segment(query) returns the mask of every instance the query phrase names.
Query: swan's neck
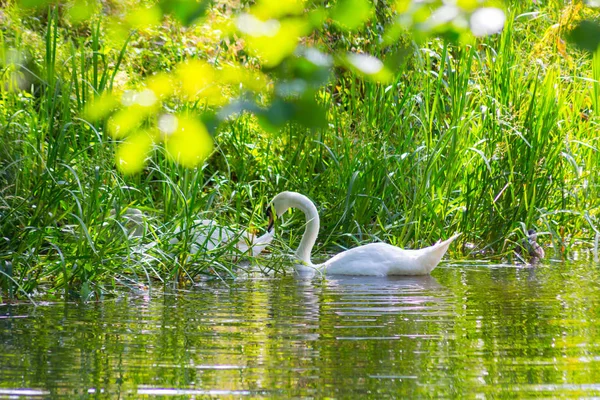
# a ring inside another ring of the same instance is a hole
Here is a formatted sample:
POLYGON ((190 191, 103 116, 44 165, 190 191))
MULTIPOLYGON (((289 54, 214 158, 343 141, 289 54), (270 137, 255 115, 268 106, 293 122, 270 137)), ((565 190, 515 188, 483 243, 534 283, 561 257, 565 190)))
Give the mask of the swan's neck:
POLYGON ((317 238, 320 226, 320 221, 318 212, 315 206, 309 199, 304 196, 295 198, 290 204, 291 207, 297 208, 304 212, 306 220, 306 225, 304 234, 296 251, 296 255, 298 259, 309 266, 313 266, 311 259, 311 253, 317 238))

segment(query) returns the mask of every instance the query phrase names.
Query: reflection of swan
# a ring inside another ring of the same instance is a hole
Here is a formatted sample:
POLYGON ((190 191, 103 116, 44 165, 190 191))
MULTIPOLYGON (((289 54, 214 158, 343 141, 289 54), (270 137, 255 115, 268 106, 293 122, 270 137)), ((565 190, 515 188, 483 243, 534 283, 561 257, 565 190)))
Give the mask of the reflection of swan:
MULTIPOLYGON (((294 192, 282 192, 273 199, 272 204, 278 217, 290 208, 297 208, 304 212, 306 219, 306 229, 296 252, 296 256, 302 263, 310 268, 330 274, 355 275, 373 275, 377 276, 394 275, 425 275, 430 273, 437 265, 447 250, 450 244, 458 235, 429 247, 416 250, 405 250, 386 243, 373 243, 353 248, 338 254, 322 264, 314 265, 311 261, 310 255, 317 238, 320 222, 318 212, 312 201, 305 196, 294 192)), ((269 207, 270 229, 273 224, 273 217, 269 207)))
POLYGON ((398 294, 402 291, 410 290, 427 291, 437 291, 444 288, 432 275, 408 276, 388 276, 384 277, 370 276, 353 276, 339 275, 332 279, 328 279, 327 283, 329 287, 345 287, 351 291, 370 292, 382 294, 389 290, 389 292, 398 294))
MULTIPOLYGON (((246 255, 256 256, 262 252, 273 239, 274 231, 271 230, 259 237, 244 230, 240 232, 236 232, 230 228, 220 226, 214 220, 194 220, 192 225, 189 230, 190 254, 195 254, 200 250, 210 251, 222 245, 236 241, 235 247, 243 254, 250 252, 246 255)), ((174 237, 169 240, 169 244, 175 244, 179 242, 178 237, 174 237)), ((178 235, 183 230, 178 226, 173 233, 174 236, 178 235)))

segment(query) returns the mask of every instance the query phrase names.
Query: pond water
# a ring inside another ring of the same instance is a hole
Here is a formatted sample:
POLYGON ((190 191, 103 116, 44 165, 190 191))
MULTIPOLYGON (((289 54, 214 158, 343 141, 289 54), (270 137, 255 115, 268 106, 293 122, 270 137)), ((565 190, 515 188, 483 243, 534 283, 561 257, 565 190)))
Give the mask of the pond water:
POLYGON ((590 264, 527 267, 445 264, 426 277, 398 278, 330 277, 316 281, 292 276, 241 279, 227 284, 218 281, 187 290, 136 296, 128 293, 114 299, 84 304, 0 305, 0 398, 155 398, 241 398, 301 398, 480 397, 600 397, 600 267, 590 264))

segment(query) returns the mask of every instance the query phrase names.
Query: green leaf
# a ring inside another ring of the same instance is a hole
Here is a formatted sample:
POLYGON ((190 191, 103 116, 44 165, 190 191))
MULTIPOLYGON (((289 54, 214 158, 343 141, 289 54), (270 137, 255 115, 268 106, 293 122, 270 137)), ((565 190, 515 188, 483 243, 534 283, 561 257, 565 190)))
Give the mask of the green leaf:
POLYGON ((39 8, 48 6, 51 2, 51 0, 21 0, 17 2, 17 3, 19 7, 28 8, 39 8))
POLYGON ((385 83, 391 81, 392 77, 391 71, 387 68, 383 62, 376 57, 366 54, 348 53, 346 56, 344 61, 347 67, 355 72, 372 80, 372 81, 385 83))
POLYGON ((332 19, 343 28, 350 30, 354 30, 361 27, 370 19, 373 14, 374 9, 373 6, 369 0, 339 0, 332 10, 332 19))
POLYGON ((594 53, 600 45, 600 25, 597 21, 583 20, 568 34, 568 40, 575 44, 580 48, 594 53))
POLYGON ((316 129, 323 128, 327 125, 326 112, 323 106, 317 103, 312 94, 303 96, 303 97, 295 102, 294 107, 294 121, 310 129, 316 129))
POLYGON ((395 49, 386 55, 384 61, 384 65, 391 71, 397 71, 405 67, 407 61, 413 54, 413 50, 409 43, 403 43, 395 49))
POLYGON ((286 123, 291 120, 294 113, 293 105, 278 96, 267 109, 257 113, 262 126, 266 129, 274 131, 277 128, 282 126, 286 123))
POLYGON ((299 78, 306 82, 307 87, 314 88, 319 87, 329 82, 332 75, 332 69, 333 59, 329 54, 323 53, 315 48, 303 48, 296 51, 297 57, 287 59, 289 66, 293 73, 293 78, 299 78))
POLYGON ((274 100, 270 107, 257 113, 262 126, 266 129, 273 131, 289 122, 294 122, 311 129, 323 128, 327 124, 326 114, 326 110, 316 102, 314 92, 310 91, 299 98, 285 99, 279 97, 274 100))
POLYGON ((190 25, 196 20, 204 15, 209 5, 209 1, 204 0, 200 1, 192 0, 161 0, 159 5, 164 14, 171 14, 184 25, 190 25))

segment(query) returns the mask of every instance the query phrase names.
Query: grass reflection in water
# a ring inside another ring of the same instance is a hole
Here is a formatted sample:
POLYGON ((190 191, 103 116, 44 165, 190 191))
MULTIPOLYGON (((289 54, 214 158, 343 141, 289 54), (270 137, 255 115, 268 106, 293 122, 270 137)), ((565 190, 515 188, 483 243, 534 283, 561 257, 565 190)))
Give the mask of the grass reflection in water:
POLYGON ((329 277, 325 280, 305 280, 293 277, 242 279, 227 287, 221 283, 209 284, 189 290, 133 298, 129 295, 98 303, 0 306, 0 397, 53 397, 57 395, 130 398, 164 396, 186 398, 190 396, 243 397, 356 396, 378 398, 389 396, 447 397, 484 395, 572 397, 600 395, 600 284, 596 265, 581 265, 528 268, 452 265, 441 266, 432 277, 392 278, 358 277, 329 277))

